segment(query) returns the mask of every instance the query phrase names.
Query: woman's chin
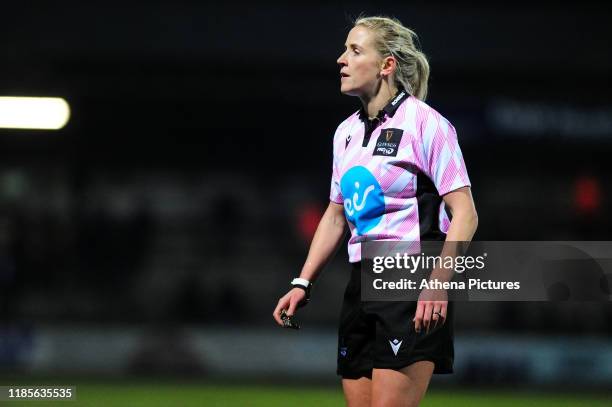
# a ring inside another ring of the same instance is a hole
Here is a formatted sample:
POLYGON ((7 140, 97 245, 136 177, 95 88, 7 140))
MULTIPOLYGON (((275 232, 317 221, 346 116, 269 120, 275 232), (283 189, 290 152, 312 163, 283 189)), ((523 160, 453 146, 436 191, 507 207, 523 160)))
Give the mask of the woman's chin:
POLYGON ((356 96, 358 93, 356 89, 350 86, 345 85, 341 85, 340 90, 342 94, 352 96, 356 96))

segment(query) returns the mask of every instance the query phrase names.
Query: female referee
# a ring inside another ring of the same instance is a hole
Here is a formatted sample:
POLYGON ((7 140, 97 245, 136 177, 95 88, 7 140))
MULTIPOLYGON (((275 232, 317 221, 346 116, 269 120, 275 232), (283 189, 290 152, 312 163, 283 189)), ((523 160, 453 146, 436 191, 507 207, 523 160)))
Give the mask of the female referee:
POLYGON ((351 235, 348 245, 349 260, 352 264, 352 275, 344 295, 339 331, 338 370, 348 406, 417 406, 425 393, 433 373, 452 373, 453 361, 452 303, 448 303, 446 294, 433 300, 422 293, 418 302, 378 302, 378 307, 360 300, 360 278, 361 242, 380 240, 418 241, 423 240, 470 241, 477 227, 477 216, 470 188, 470 184, 454 127, 442 116, 424 102, 427 93, 429 65, 425 56, 415 45, 416 34, 395 19, 383 17, 361 17, 356 20, 348 35, 344 51, 338 59, 342 94, 360 97, 362 108, 341 123, 335 132, 330 202, 318 226, 300 276, 292 281, 293 288, 279 300, 273 316, 282 327, 281 311, 292 317, 297 308, 307 300, 312 283, 342 241, 348 224, 351 235))

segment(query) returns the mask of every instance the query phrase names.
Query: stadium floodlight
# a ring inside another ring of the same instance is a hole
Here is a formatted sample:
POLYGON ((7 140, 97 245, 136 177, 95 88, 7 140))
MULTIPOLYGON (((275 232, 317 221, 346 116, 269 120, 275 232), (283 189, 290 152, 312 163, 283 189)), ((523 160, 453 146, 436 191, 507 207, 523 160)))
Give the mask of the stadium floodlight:
POLYGON ((65 126, 69 119, 70 115, 70 108, 67 102, 63 98, 49 97, 0 97, 0 128, 31 129, 41 129, 58 130, 65 126))

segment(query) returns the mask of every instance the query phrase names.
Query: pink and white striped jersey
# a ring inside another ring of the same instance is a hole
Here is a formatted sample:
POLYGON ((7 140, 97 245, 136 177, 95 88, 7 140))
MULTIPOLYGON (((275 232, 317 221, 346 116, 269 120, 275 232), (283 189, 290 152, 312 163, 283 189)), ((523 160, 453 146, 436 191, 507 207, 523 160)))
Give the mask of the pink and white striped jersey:
POLYGON ((450 221, 441 196, 447 193, 470 184, 454 126, 430 106, 401 89, 396 97, 370 122, 362 110, 356 112, 340 124, 334 136, 333 160, 330 199, 334 203, 343 204, 351 235, 348 245, 349 262, 361 261, 361 242, 376 240, 399 240, 403 241, 444 240, 450 221))

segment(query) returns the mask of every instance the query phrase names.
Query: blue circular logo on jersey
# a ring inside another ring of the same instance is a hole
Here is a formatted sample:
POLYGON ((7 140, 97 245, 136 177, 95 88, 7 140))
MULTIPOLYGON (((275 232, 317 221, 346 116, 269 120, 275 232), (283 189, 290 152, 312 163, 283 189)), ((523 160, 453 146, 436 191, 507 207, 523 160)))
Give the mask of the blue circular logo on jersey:
POLYGON ((385 209, 384 195, 378 182, 374 176, 363 166, 356 166, 347 171, 342 178, 340 184, 341 189, 344 199, 344 208, 347 219, 355 225, 358 235, 362 235, 376 226, 380 221, 385 209))

